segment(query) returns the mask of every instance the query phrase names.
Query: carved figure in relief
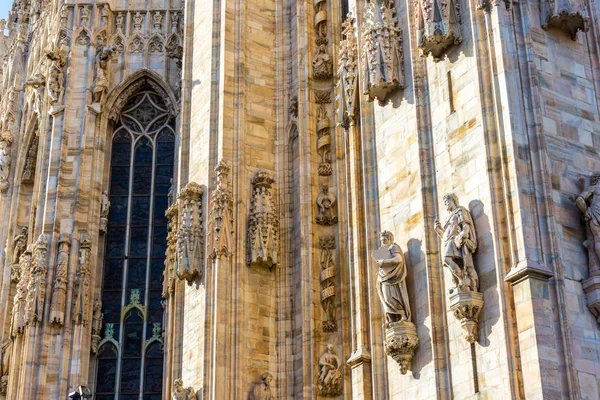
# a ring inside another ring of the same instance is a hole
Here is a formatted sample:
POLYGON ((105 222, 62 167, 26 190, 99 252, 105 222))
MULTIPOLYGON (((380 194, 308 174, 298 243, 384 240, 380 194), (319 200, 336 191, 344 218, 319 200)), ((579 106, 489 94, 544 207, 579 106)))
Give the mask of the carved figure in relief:
POLYGON ((101 338, 100 336, 102 327, 103 317, 102 308, 102 304, 99 296, 97 296, 94 303, 93 310, 92 328, 91 335, 91 349, 93 354, 97 354, 99 342, 101 338))
POLYGON ((27 245, 28 233, 28 227, 22 227, 20 233, 14 239, 12 263, 13 265, 18 264, 21 256, 25 250, 27 245))
POLYGON ((32 255, 30 246, 21 256, 18 270, 21 272, 17 278, 18 281, 16 289, 16 293, 13 300, 12 318, 11 319, 10 336, 13 338, 19 335, 23 334, 25 325, 25 313, 28 281, 32 255))
POLYGON ((596 172, 591 175, 590 180, 590 185, 585 188, 578 196, 571 196, 571 199, 584 215, 584 221, 588 230, 588 237, 583 245, 594 252, 596 260, 589 256, 590 275, 597 275, 600 271, 598 271, 598 261, 600 261, 600 173, 596 172))
POLYGON ((434 229, 442 239, 444 266, 450 269, 453 279, 453 283, 459 291, 468 291, 477 292, 479 283, 477 273, 475 269, 472 254, 477 250, 477 241, 475 227, 470 212, 465 208, 459 205, 457 196, 452 193, 444 194, 443 200, 449 214, 443 225, 436 219, 434 223, 434 229))
POLYGON ((261 379, 262 382, 255 385, 249 395, 249 400, 274 400, 274 397, 271 392, 271 387, 270 387, 273 377, 272 373, 266 372, 262 374, 261 379))
POLYGON ((336 215, 336 211, 334 206, 336 201, 335 195, 329 191, 329 188, 327 184, 323 184, 321 190, 321 191, 317 197, 316 201, 319 211, 318 215, 316 219, 317 223, 321 225, 332 225, 337 223, 338 219, 336 215))
POLYGON ((10 362, 12 350, 12 341, 6 340, 2 345, 0 359, 0 395, 6 396, 8 387, 9 374, 10 362))
POLYGON ((133 16, 133 23, 134 27, 133 32, 136 33, 140 33, 142 29, 143 19, 144 21, 144 17, 138 10, 133 16))
POLYGON ((61 235, 58 245, 58 253, 56 263, 56 273, 54 279, 53 287, 50 310, 50 323, 60 325, 64 323, 65 312, 66 292, 67 288, 70 241, 69 237, 66 235, 61 235))
POLYGON ((320 367, 318 381, 318 390, 320 396, 330 397, 339 396, 342 392, 342 374, 341 369, 342 363, 339 357, 335 354, 333 345, 329 344, 327 346, 327 351, 320 357, 318 362, 320 367))
POLYGON ((380 234, 381 246, 373 255, 378 267, 377 280, 377 290, 385 312, 387 323, 402 321, 411 321, 411 313, 406 283, 407 272, 403 253, 399 245, 394 242, 394 236, 390 231, 385 231, 380 234))
POLYGON ((313 70, 313 75, 314 79, 328 79, 332 77, 333 65, 331 58, 331 56, 327 53, 327 49, 326 45, 322 44, 318 48, 318 50, 313 58, 312 62, 313 70))
POLYGON ((174 389, 172 393, 172 400, 195 400, 196 398, 195 390, 191 387, 184 388, 182 379, 180 377, 174 381, 174 389))
POLYGON ((48 74, 47 85, 48 93, 51 100, 51 104, 61 104, 64 96, 64 73, 63 69, 67 61, 68 50, 65 39, 61 43, 59 48, 54 48, 45 52, 46 56, 51 62, 48 74))
POLYGON ((108 194, 106 190, 102 191, 101 200, 100 223, 100 231, 104 233, 107 231, 108 217, 110 209, 111 203, 108 194))
POLYGON ((82 324, 87 327, 88 319, 88 313, 90 292, 89 288, 90 280, 90 265, 91 242, 88 235, 84 232, 81 239, 79 253, 79 257, 74 287, 75 289, 74 293, 73 320, 74 324, 82 324))
POLYGON ((95 103, 101 103, 104 99, 108 91, 109 85, 109 80, 107 75, 108 69, 108 65, 113 52, 113 46, 107 46, 102 49, 97 56, 96 75, 96 79, 94 83, 92 94, 94 104, 95 103))
POLYGON ((7 189, 9 185, 9 177, 11 162, 12 135, 9 131, 5 131, 0 137, 0 191, 3 191, 7 189))

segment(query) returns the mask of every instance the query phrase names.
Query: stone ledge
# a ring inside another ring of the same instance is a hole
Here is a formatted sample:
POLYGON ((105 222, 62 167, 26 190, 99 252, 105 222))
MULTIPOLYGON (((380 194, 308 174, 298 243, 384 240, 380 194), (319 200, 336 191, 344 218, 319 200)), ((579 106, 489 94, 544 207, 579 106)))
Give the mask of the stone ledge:
POLYGON ((512 284, 513 286, 527 279, 537 279, 543 281, 548 281, 554 274, 545 267, 545 266, 528 262, 528 260, 523 261, 518 263, 516 267, 512 268, 510 272, 505 276, 504 281, 512 284))

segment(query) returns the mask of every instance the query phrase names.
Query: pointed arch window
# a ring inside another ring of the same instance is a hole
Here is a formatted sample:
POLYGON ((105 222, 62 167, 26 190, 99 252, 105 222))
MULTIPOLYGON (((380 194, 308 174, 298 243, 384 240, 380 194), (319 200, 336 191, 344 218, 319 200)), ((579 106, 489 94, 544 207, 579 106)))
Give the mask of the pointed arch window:
POLYGON ((107 227, 102 296, 104 319, 103 337, 98 357, 96 400, 157 400, 162 398, 162 379, 163 361, 162 338, 163 309, 161 304, 162 274, 164 268, 167 228, 165 213, 168 203, 168 193, 173 175, 175 139, 174 122, 163 99, 154 90, 142 90, 130 98, 124 107, 112 137, 109 196, 111 204, 107 227))

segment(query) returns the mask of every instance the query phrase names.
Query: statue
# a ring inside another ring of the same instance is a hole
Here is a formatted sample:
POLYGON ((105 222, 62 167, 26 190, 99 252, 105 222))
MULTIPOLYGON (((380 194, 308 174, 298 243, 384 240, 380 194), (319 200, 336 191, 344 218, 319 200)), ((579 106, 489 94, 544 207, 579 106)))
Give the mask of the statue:
POLYGON ((592 173, 590 181, 590 185, 585 188, 577 197, 571 195, 571 199, 584 215, 584 221, 588 230, 588 237, 584 244, 584 246, 591 250, 589 259, 590 275, 596 275, 600 273, 598 270, 597 261, 600 261, 600 173, 592 173), (595 254, 596 260, 592 259, 595 254))
POLYGON ((21 233, 14 237, 12 264, 12 265, 19 264, 19 260, 21 256, 25 250, 27 245, 28 233, 28 227, 21 227, 21 233))
POLYGON ((66 64, 68 51, 65 40, 63 40, 58 49, 54 48, 50 50, 45 51, 46 56, 51 62, 50 68, 48 73, 47 86, 49 96, 51 100, 51 104, 61 104, 63 99, 65 89, 64 86, 64 73, 63 69, 66 64))
POLYGON ((333 397, 340 395, 342 392, 342 374, 341 370, 342 363, 339 357, 335 354, 333 345, 329 344, 327 346, 327 351, 320 357, 318 362, 320 368, 318 380, 318 391, 320 396, 333 397))
POLYGON ((172 393, 172 400, 192 400, 196 399, 195 390, 191 387, 184 388, 182 378, 177 378, 174 383, 174 389, 172 393))
POLYGON ((249 395, 249 400, 274 400, 271 390, 270 385, 273 378, 272 374, 268 372, 264 372, 261 377, 262 382, 255 385, 249 395))
POLYGON ((56 271, 54 279, 50 310, 50 323, 62 326, 65 319, 65 314, 66 294, 68 282, 68 273, 69 257, 70 241, 69 236, 65 234, 61 234, 58 245, 58 252, 56 264, 56 271))
POLYGON ((444 266, 451 270, 453 283, 459 291, 467 291, 476 292, 478 289, 478 276, 474 266, 472 254, 477 248, 477 239, 474 224, 470 212, 465 208, 459 205, 457 196, 452 193, 448 193, 442 198, 447 209, 450 213, 443 225, 436 219, 434 228, 437 233, 442 239, 444 266))
POLYGON ((388 231, 381 232, 381 246, 373 255, 378 267, 377 280, 377 290, 385 312, 387 322, 407 321, 411 322, 411 313, 406 283, 407 272, 403 253, 399 245, 394 242, 394 237, 392 233, 388 231))
POLYGON ((332 77, 333 65, 331 57, 327 52, 327 48, 325 44, 321 44, 318 48, 317 52, 313 58, 312 62, 313 70, 313 77, 318 80, 323 79, 328 79, 332 77))
POLYGON ((11 162, 12 135, 9 131, 5 131, 0 137, 0 191, 4 191, 8 189, 9 183, 9 177, 11 162))
POLYGON ((92 91, 93 103, 101 103, 104 99, 107 93, 109 86, 109 80, 107 76, 108 64, 112 55, 113 51, 113 46, 109 46, 103 48, 97 56, 96 79, 92 91))
POLYGON ((335 210, 334 206, 336 199, 335 195, 330 192, 327 184, 323 184, 320 192, 316 200, 317 206, 319 210, 316 222, 321 225, 334 225, 339 220, 335 214, 335 210))
POLYGON ((109 198, 107 191, 103 191, 102 193, 101 200, 100 223, 100 231, 105 234, 107 230, 108 218, 110 207, 111 204, 109 198))
POLYGON ((97 296, 94 303, 93 310, 91 340, 91 349, 93 354, 97 354, 99 342, 101 338, 100 336, 102 327, 103 317, 102 308, 102 304, 99 296, 97 296))
POLYGON ((6 396, 8 387, 10 361, 12 350, 12 341, 6 340, 2 345, 1 349, 0 360, 0 395, 6 396))

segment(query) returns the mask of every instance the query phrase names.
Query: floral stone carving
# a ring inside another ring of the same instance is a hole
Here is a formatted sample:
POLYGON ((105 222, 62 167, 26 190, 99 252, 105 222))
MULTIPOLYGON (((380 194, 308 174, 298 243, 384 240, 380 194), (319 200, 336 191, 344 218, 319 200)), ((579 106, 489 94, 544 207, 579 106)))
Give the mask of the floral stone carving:
POLYGON ((257 172, 252 181, 253 186, 250 213, 248 220, 247 264, 250 266, 265 266, 269 268, 275 267, 278 262, 278 245, 279 223, 278 217, 275 212, 272 197, 272 184, 276 181, 265 171, 262 170, 257 172))
POLYGON ((422 56, 427 57, 430 53, 433 57, 434 61, 439 61, 440 57, 444 54, 449 47, 462 43, 462 35, 460 9, 458 0, 419 0, 417 7, 417 38, 418 46, 422 51, 422 56))
POLYGON ((382 106, 391 92, 404 87, 402 33, 398 26, 398 22, 395 13, 395 5, 393 0, 371 0, 366 7, 362 35, 362 42, 363 46, 362 53, 363 64, 365 68, 365 86, 364 91, 370 102, 377 98, 382 106))
POLYGON ((477 240, 475 228, 470 212, 466 208, 459 205, 457 196, 451 192, 443 196, 444 203, 449 214, 443 225, 436 219, 434 229, 442 239, 442 250, 444 266, 449 269, 452 275, 452 281, 455 287, 451 289, 450 307, 456 318, 460 320, 461 325, 466 331, 465 338, 471 343, 477 340, 478 322, 478 317, 483 305, 483 295, 478 292, 479 282, 472 255, 477 250, 477 240))
POLYGON ((390 356, 399 364, 401 373, 405 374, 411 367, 412 360, 419 346, 419 341, 416 328, 411 321, 411 312, 406 284, 407 271, 403 254, 399 245, 395 243, 393 234, 387 230, 380 234, 381 247, 371 255, 378 265, 377 281, 377 290, 384 309, 386 320, 385 329, 386 327, 385 346, 386 353, 390 356))
POLYGON ((591 176, 588 183, 584 177, 580 177, 580 182, 584 185, 584 190, 577 196, 570 196, 571 199, 583 214, 583 221, 585 225, 587 239, 582 243, 587 250, 588 256, 588 262, 589 278, 583 281, 583 289, 586 294, 587 304, 590 311, 600 325, 600 172, 595 172, 591 176))
POLYGON ((555 28, 561 30, 569 35, 572 40, 576 40, 578 31, 587 32, 589 29, 590 19, 587 15, 584 3, 579 0, 541 0, 542 16, 542 20, 546 19, 541 25, 543 29, 555 28))
POLYGON ((197 279, 201 278, 203 274, 204 264, 204 240, 202 206, 202 196, 204 192, 203 188, 196 183, 191 182, 182 189, 178 197, 178 208, 179 222, 177 228, 177 265, 176 274, 179 279, 184 279, 190 284, 197 279))
POLYGON ((333 345, 329 344, 328 343, 326 352, 322 354, 318 361, 319 365, 318 388, 318 395, 325 397, 335 397, 342 394, 342 370, 341 372, 342 363, 339 357, 335 354, 333 345))

